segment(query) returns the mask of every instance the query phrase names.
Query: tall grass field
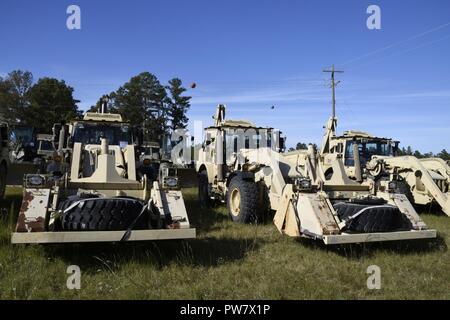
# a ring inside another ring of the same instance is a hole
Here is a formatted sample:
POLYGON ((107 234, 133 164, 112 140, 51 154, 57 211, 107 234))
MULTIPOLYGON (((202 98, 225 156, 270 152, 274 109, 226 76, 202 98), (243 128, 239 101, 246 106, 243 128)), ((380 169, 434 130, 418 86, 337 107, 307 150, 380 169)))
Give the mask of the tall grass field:
POLYGON ((47 245, 10 245, 10 235, 14 227, 21 202, 22 190, 18 188, 8 188, 5 199, 1 202, 0 231, 0 299, 450 299, 450 254, 447 247, 450 242, 450 218, 441 213, 423 212, 422 216, 428 226, 439 231, 437 240, 393 242, 337 246, 326 246, 317 241, 303 239, 298 240, 281 235, 271 222, 258 225, 243 225, 230 223, 224 206, 218 206, 211 209, 201 209, 197 203, 197 192, 195 188, 182 189, 192 225, 197 229, 197 238, 193 240, 121 243, 47 245), (67 268, 71 265, 79 265, 81 272, 81 289, 73 290, 67 288, 67 268), (380 267, 381 289, 368 289, 367 280, 370 276, 366 271, 371 264, 380 267))

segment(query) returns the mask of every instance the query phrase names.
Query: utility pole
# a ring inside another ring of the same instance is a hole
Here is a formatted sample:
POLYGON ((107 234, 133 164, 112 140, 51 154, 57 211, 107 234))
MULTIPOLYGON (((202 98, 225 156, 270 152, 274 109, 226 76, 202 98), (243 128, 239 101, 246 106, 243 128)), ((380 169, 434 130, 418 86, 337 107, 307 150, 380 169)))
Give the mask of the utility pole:
POLYGON ((328 69, 323 70, 323 72, 330 72, 331 74, 331 79, 332 97, 332 118, 335 119, 336 112, 335 109, 335 89, 336 85, 341 81, 335 81, 335 73, 343 73, 344 71, 335 70, 334 66, 333 64, 331 70, 326 70, 328 69))

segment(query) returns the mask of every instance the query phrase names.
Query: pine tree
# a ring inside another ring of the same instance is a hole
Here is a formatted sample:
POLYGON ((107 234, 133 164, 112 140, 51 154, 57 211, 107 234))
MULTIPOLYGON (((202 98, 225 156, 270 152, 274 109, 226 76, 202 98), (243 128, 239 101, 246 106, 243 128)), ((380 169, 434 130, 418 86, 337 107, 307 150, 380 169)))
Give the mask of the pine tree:
POLYGON ((167 117, 167 104, 166 106, 167 95, 165 89, 161 84, 155 75, 148 72, 143 72, 138 75, 133 77, 116 91, 109 95, 111 107, 110 111, 114 110, 120 113, 125 120, 130 121, 133 126, 142 126, 145 130, 145 139, 150 140, 159 139, 166 129, 167 117))
POLYGON ((188 120, 186 114, 190 106, 190 101, 191 97, 181 95, 187 90, 182 86, 182 82, 179 78, 175 78, 171 80, 170 79, 169 84, 166 88, 169 91, 170 95, 169 99, 167 100, 168 106, 168 110, 170 118, 170 127, 172 131, 178 128, 185 128, 187 124, 188 120))
POLYGON ((450 160, 450 154, 445 150, 447 149, 443 149, 442 151, 437 154, 437 157, 439 157, 443 159, 444 160, 450 160))
POLYGON ((73 94, 73 88, 67 85, 63 80, 59 80, 52 78, 41 78, 38 82, 31 87, 28 93, 29 105, 23 118, 26 124, 35 128, 38 133, 50 133, 54 123, 66 122, 80 117, 81 114, 76 104, 80 101, 74 99, 73 94))
POLYGON ((19 70, 14 70, 8 74, 8 76, 4 79, 0 78, 0 113, 4 121, 11 125, 13 125, 24 121, 24 117, 26 117, 27 109, 29 106, 28 94, 33 82, 33 76, 31 72, 19 70))

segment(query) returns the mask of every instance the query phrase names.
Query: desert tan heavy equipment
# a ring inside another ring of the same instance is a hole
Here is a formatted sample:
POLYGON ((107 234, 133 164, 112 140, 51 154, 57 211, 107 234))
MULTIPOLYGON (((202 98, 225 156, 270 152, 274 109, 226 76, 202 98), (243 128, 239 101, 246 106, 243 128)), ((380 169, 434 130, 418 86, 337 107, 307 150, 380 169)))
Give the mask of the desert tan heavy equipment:
POLYGON ((136 166, 136 147, 138 143, 129 123, 123 122, 120 115, 108 113, 93 113, 87 112, 82 121, 74 121, 68 125, 56 126, 55 135, 57 154, 48 165, 46 174, 27 174, 24 178, 23 200, 15 231, 12 235, 12 243, 45 243, 90 242, 182 239, 195 238, 195 229, 191 228, 181 192, 179 189, 176 169, 171 167, 169 162, 160 166, 157 177, 148 177, 145 173, 138 178, 136 166))
POLYGON ((44 159, 51 159, 54 155, 55 151, 56 151, 53 145, 53 135, 49 134, 38 134, 36 135, 37 145, 37 153, 38 157, 40 157, 44 159))
POLYGON ((205 139, 196 164, 199 181, 199 199, 203 206, 213 200, 226 202, 229 214, 233 221, 246 223, 257 221, 260 216, 269 210, 275 211, 274 223, 280 232, 295 237, 304 237, 322 240, 326 244, 334 244, 397 240, 432 238, 436 237, 436 230, 429 230, 412 206, 405 195, 396 193, 389 185, 387 180, 377 182, 385 188, 379 188, 375 194, 367 185, 362 185, 348 178, 341 160, 338 156, 333 162, 334 175, 326 185, 321 178, 317 153, 311 146, 307 152, 299 151, 283 153, 284 141, 279 131, 269 128, 258 127, 247 121, 225 120, 225 106, 219 104, 215 117, 215 125, 205 129, 205 139))
POLYGON ((7 185, 21 186, 23 180, 23 176, 28 173, 36 173, 40 168, 36 150, 36 133, 34 128, 32 127, 20 124, 9 125, 9 133, 8 137, 9 143, 9 163, 7 181, 7 185))
POLYGON ((414 204, 425 205, 436 202, 446 214, 450 215, 449 177, 450 167, 441 159, 435 158, 419 159, 413 156, 395 156, 398 143, 387 138, 376 137, 364 132, 346 131, 340 136, 330 135, 330 152, 322 151, 322 168, 326 181, 332 176, 333 170, 331 163, 338 153, 342 157, 347 174, 351 179, 363 183, 371 183, 386 174, 397 184, 398 191, 405 194, 414 204), (356 148, 360 156, 355 160, 356 148))
POLYGON ((419 159, 413 156, 396 156, 399 142, 389 138, 376 137, 366 132, 358 131, 345 131, 340 137, 336 133, 338 119, 335 115, 335 88, 334 73, 332 73, 332 114, 326 125, 319 157, 320 173, 326 184, 333 174, 333 163, 337 157, 342 158, 348 176, 354 181, 374 187, 381 177, 386 177, 396 186, 397 192, 405 194, 413 204, 425 205, 435 202, 439 204, 443 211, 450 216, 450 194, 449 190, 450 180, 450 168, 444 160, 437 158, 431 158, 419 159))

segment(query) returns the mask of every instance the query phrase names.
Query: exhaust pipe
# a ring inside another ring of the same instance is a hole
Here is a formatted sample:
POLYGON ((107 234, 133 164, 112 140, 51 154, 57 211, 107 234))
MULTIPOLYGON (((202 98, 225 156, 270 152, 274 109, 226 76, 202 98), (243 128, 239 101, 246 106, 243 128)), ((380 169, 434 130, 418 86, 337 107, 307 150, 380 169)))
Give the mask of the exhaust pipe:
POLYGON ((107 104, 109 100, 110 99, 106 96, 104 96, 102 100, 101 107, 101 111, 102 115, 103 113, 107 113, 107 104))
POLYGON ((217 180, 219 181, 223 181, 223 138, 221 130, 217 130, 216 141, 216 148, 217 168, 217 180))
POLYGON ((101 138, 101 153, 102 155, 109 154, 109 149, 108 142, 106 138, 101 138))
POLYGON ((65 125, 63 124, 59 132, 58 147, 58 151, 61 151, 65 146, 65 125))
POLYGON ((353 145, 353 152, 355 171, 355 175, 357 182, 362 182, 362 174, 360 157, 359 152, 359 147, 355 140, 354 142, 353 145))

